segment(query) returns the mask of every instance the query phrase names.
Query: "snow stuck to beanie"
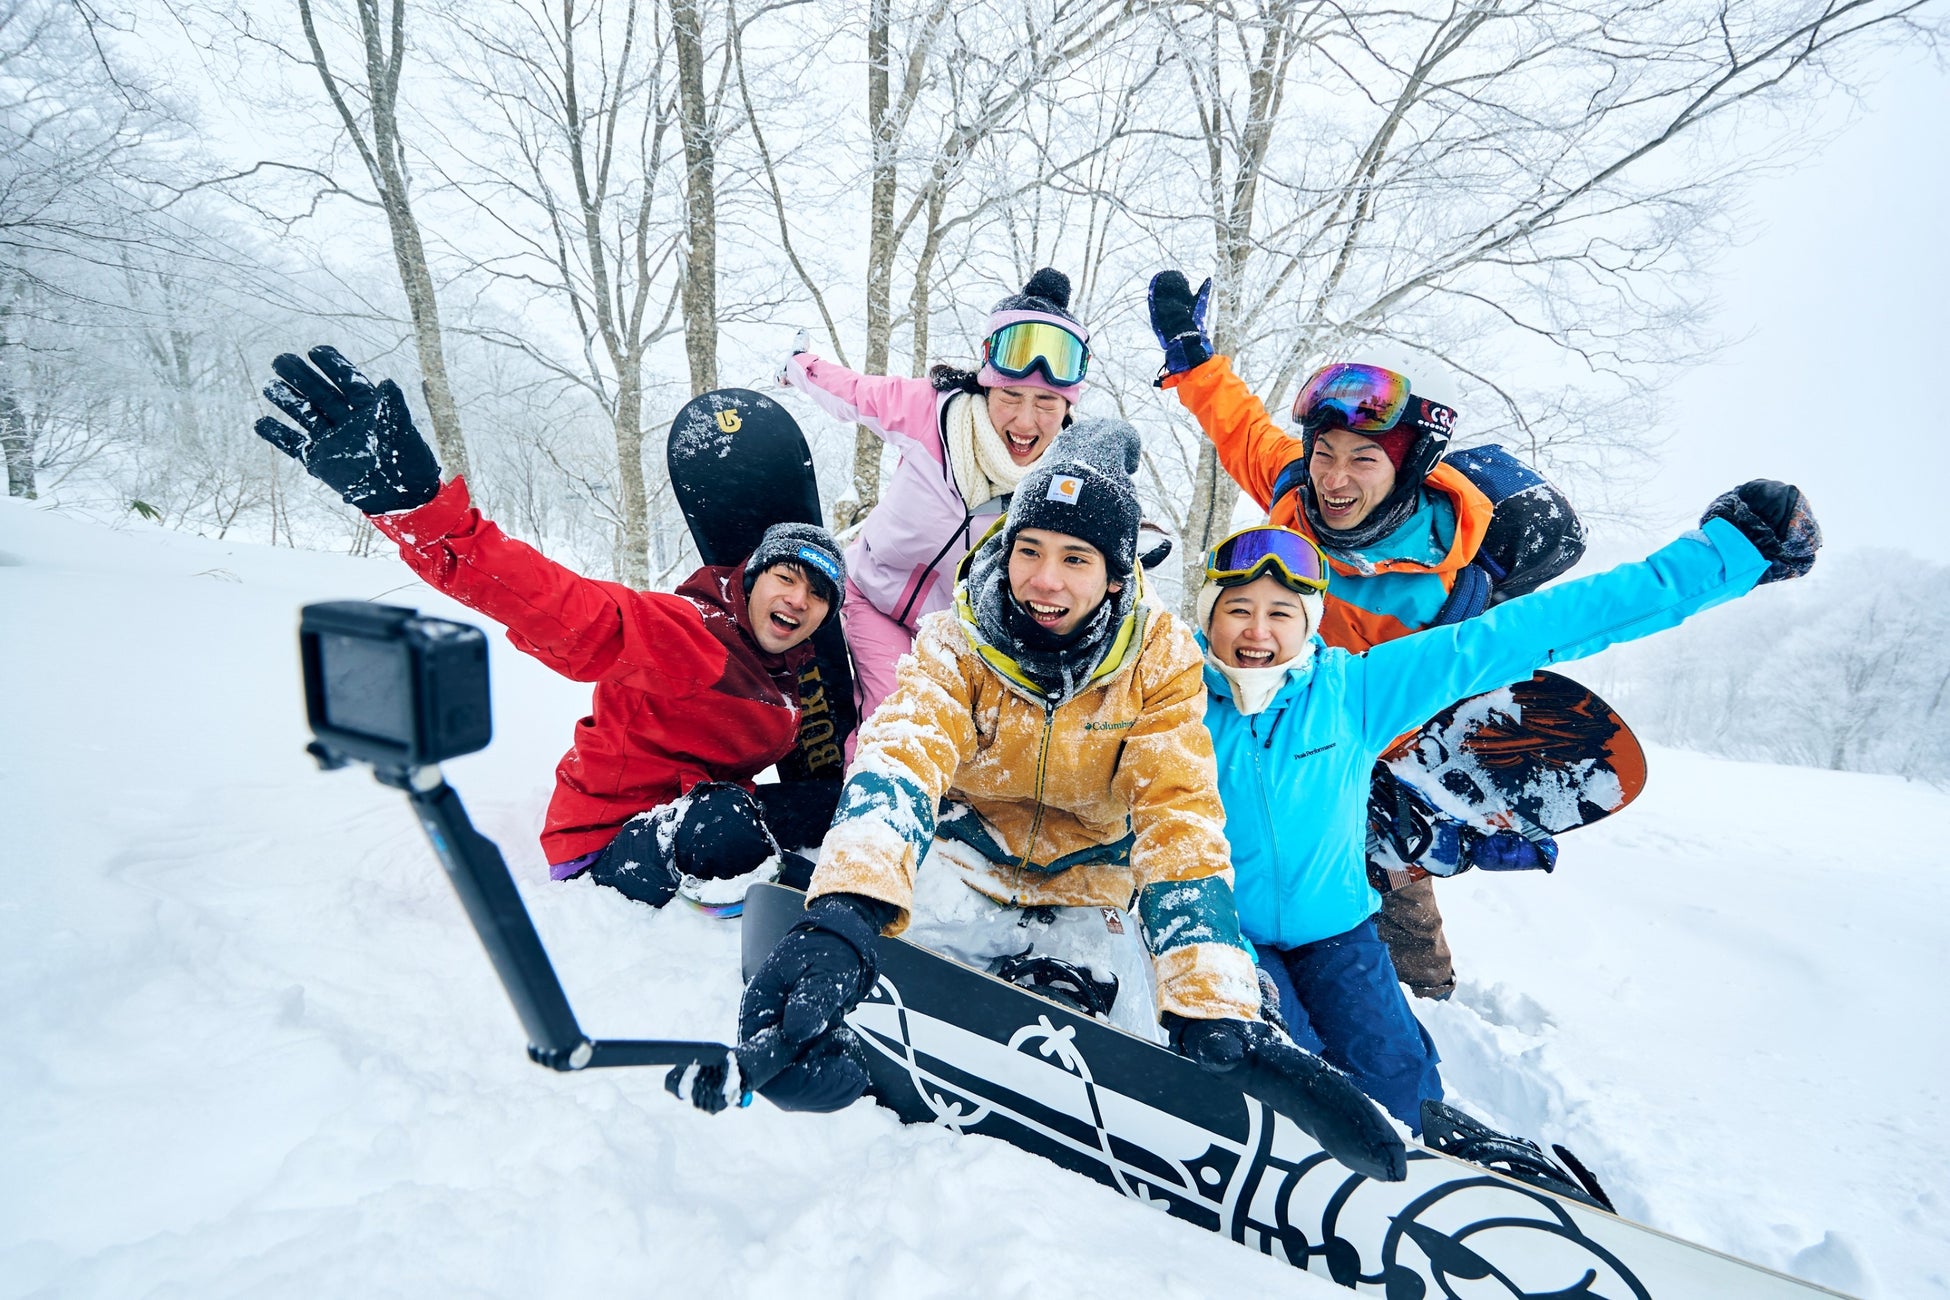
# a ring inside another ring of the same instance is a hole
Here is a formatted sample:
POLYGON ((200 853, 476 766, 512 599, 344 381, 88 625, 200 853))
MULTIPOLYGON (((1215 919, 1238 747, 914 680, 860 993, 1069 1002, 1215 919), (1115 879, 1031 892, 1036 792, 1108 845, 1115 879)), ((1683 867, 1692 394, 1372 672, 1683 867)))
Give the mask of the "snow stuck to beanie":
POLYGON ((1025 528, 1043 529, 1083 539, 1101 552, 1113 577, 1129 576, 1134 566, 1141 509, 1132 479, 1140 463, 1141 443, 1137 431, 1127 422, 1111 418, 1080 420, 1059 434, 1039 464, 1023 478, 1013 497, 1004 537, 1004 550, 1013 546, 1016 536, 1025 528))
POLYGON ((842 553, 830 533, 818 525, 802 523, 780 523, 769 527, 745 564, 742 576, 743 588, 748 597, 758 576, 771 566, 782 563, 793 565, 806 574, 815 594, 826 600, 834 612, 841 606, 845 580, 845 568, 842 553))

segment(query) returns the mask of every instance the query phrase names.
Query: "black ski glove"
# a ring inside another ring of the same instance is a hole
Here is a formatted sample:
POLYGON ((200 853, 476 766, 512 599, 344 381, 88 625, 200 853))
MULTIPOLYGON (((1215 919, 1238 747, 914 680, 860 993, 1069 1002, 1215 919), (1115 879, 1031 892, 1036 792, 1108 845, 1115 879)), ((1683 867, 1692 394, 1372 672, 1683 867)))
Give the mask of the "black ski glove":
POLYGON ((388 379, 375 386, 333 347, 321 346, 309 350, 311 365, 293 354, 280 354, 271 364, 278 377, 263 390, 264 397, 299 424, 297 430, 269 416, 257 420, 255 433, 301 463, 307 472, 340 494, 346 503, 370 515, 415 508, 433 499, 440 487, 440 468, 432 452, 416 429, 398 384, 388 379))
POLYGON ((830 894, 808 906, 805 919, 783 937, 748 984, 741 1004, 736 1054, 745 1085, 786 1110, 827 1111, 841 1109, 863 1094, 868 1082, 862 1048, 842 1020, 873 987, 877 969, 874 939, 898 911, 891 905, 853 894, 830 894))
POLYGON ((1205 322, 1212 286, 1211 278, 1207 277, 1195 296, 1182 272, 1174 269, 1157 273, 1150 282, 1148 298, 1151 327, 1165 353, 1162 374, 1171 375, 1186 372, 1205 362, 1213 355, 1213 347, 1205 332, 1205 322))
POLYGON ((1701 525, 1714 518, 1726 519, 1739 530, 1771 564, 1759 581, 1763 584, 1804 575, 1812 568, 1822 541, 1821 530, 1804 495, 1797 487, 1771 480, 1754 479, 1716 498, 1701 517, 1701 525))
POLYGON ((1163 1018, 1173 1048, 1207 1070, 1226 1079, 1295 1122, 1331 1156, 1357 1173, 1382 1181, 1399 1181, 1406 1177, 1406 1151, 1402 1139, 1377 1106, 1342 1072, 1279 1036, 1264 1023, 1234 1019, 1192 1020, 1167 1012, 1163 1018))

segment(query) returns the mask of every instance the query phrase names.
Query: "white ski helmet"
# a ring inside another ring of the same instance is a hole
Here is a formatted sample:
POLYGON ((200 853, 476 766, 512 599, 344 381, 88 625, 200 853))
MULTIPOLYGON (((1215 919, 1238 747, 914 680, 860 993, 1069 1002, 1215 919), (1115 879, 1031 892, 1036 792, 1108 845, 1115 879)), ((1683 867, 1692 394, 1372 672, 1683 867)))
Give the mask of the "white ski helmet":
POLYGON ((1302 409, 1316 380, 1341 367, 1373 367, 1406 379, 1408 399, 1395 420, 1374 430, 1383 433, 1407 428, 1414 435, 1399 460, 1394 497, 1406 495, 1423 481, 1446 452, 1458 418, 1455 380, 1448 366, 1426 353, 1410 353, 1393 345, 1369 343, 1338 356, 1313 371, 1296 396, 1294 414, 1306 455, 1311 456, 1313 439, 1320 432, 1346 426, 1345 417, 1338 412, 1302 409))

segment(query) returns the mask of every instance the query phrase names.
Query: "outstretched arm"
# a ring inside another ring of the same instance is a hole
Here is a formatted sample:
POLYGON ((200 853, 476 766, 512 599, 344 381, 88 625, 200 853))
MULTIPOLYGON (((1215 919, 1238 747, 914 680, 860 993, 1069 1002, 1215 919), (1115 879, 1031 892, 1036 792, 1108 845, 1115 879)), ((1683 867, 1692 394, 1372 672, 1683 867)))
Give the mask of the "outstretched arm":
POLYGON ((1524 679, 1539 668, 1592 655, 1607 647, 1674 627, 1694 614, 1744 594, 1759 583, 1807 571, 1820 535, 1797 490, 1756 481, 1716 501, 1700 526, 1641 561, 1513 599, 1463 623, 1425 631, 1374 647, 1360 658, 1362 726, 1367 743, 1378 753, 1396 736, 1459 699, 1524 679), (1794 495, 1786 506, 1770 488, 1794 495), (1745 505, 1750 497, 1762 504, 1759 512, 1745 505), (1790 552, 1798 568, 1780 558, 1790 552), (1736 519, 1735 506, 1747 512, 1736 519))
POLYGON ((566 676, 579 681, 617 680, 669 698, 707 688, 722 675, 726 652, 705 626, 697 607, 683 597, 585 578, 507 535, 473 506, 463 478, 445 484, 433 501, 417 509, 373 518, 374 525, 400 545, 403 560, 430 585, 506 627, 512 644, 566 676))
POLYGON ((783 382, 809 395, 827 414, 839 420, 861 424, 904 452, 919 451, 940 462, 941 452, 937 429, 939 395, 928 379, 863 375, 805 351, 791 355, 781 373, 783 382))
POLYGON ((1273 486, 1283 468, 1303 456, 1303 443, 1280 428, 1240 378, 1232 371, 1228 358, 1220 354, 1183 373, 1164 377, 1160 386, 1174 390, 1213 444, 1223 468, 1262 509, 1271 509, 1273 486))

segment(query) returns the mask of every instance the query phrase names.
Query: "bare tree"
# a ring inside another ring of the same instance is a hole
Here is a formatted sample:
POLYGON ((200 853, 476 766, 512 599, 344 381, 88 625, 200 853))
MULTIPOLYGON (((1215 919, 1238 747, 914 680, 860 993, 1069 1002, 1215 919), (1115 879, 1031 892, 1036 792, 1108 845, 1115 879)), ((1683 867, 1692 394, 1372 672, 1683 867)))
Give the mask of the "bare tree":
POLYGON ((353 30, 359 44, 362 81, 334 70, 318 28, 315 0, 296 0, 311 65, 353 145, 387 219, 393 255, 410 314, 427 407, 442 465, 450 475, 466 474, 469 466, 466 445, 449 381, 438 299, 419 223, 413 209, 406 144, 400 128, 400 90, 406 51, 406 0, 392 0, 383 11, 381 0, 353 0, 353 30))
MULTIPOLYGON (((469 51, 450 62, 450 73, 497 115, 483 130, 492 150, 453 179, 500 231, 502 249, 476 259, 477 268, 511 289, 540 289, 568 313, 580 348, 575 362, 559 360, 530 332, 498 335, 593 396, 610 420, 615 439, 620 529, 616 568, 620 580, 642 587, 649 583, 652 539, 644 469, 645 356, 651 345, 671 334, 679 302, 698 302, 693 273, 680 260, 697 238, 671 149, 684 95, 670 84, 676 39, 653 4, 562 1, 552 7, 515 1, 478 16, 474 7, 453 17, 469 51)), ((715 386, 715 294, 706 292, 712 318, 707 340, 686 329, 694 385, 715 386)))
MULTIPOLYGON (((1537 460, 1643 433, 1606 428, 1607 416, 1643 419, 1643 396, 1668 364, 1698 355, 1703 344, 1693 273, 1728 236, 1720 217, 1729 183, 1769 160, 1730 140, 1747 109, 1803 98, 1857 49, 1918 34, 1918 0, 1834 0, 1786 9, 1705 1, 1645 7, 1630 0, 1551 8, 1521 3, 1348 7, 1279 0, 1226 0, 1171 7, 1159 23, 1160 57, 1182 68, 1184 91, 1151 126, 1158 176, 1196 174, 1204 197, 1199 209, 1173 211, 1174 182, 1124 197, 1168 244, 1173 226, 1207 230, 1215 277, 1214 340, 1274 410, 1299 375, 1332 353, 1393 339, 1443 360, 1471 390, 1470 436, 1503 435, 1537 460), (1579 382, 1528 392, 1510 378, 1513 353, 1572 367, 1579 382)), ((1206 445, 1199 449, 1186 537, 1187 564, 1227 528, 1234 492, 1206 445)))

